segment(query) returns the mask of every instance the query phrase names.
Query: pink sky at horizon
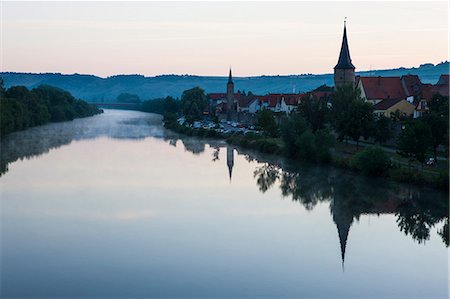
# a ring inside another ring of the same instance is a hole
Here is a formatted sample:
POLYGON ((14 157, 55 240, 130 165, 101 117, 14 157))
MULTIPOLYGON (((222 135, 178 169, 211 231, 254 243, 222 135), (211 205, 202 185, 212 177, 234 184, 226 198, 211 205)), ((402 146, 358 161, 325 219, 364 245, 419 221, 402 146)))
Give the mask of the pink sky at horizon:
POLYGON ((419 66, 424 63, 438 63, 449 59, 448 38, 448 2, 336 2, 164 2, 2 2, 1 28, 2 34, 1 71, 73 73, 92 74, 103 77, 119 74, 139 74, 150 76, 165 74, 181 74, 225 76, 231 64, 235 76, 281 75, 311 73, 319 74, 332 72, 338 58, 341 42, 344 16, 348 18, 347 24, 350 52, 357 71, 419 66))

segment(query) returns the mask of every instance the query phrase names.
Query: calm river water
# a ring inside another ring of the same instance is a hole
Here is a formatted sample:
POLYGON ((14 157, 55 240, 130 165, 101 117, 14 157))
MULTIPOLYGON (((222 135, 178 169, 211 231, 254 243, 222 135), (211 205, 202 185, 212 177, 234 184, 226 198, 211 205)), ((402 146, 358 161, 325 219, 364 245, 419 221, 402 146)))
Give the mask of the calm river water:
POLYGON ((221 141, 184 137, 165 130, 161 125, 161 116, 137 112, 107 110, 104 114, 71 122, 51 124, 12 134, 1 143, 1 297, 68 297, 247 298, 448 298, 448 199, 446 194, 359 176, 331 168, 297 164, 283 159, 234 148, 221 141))

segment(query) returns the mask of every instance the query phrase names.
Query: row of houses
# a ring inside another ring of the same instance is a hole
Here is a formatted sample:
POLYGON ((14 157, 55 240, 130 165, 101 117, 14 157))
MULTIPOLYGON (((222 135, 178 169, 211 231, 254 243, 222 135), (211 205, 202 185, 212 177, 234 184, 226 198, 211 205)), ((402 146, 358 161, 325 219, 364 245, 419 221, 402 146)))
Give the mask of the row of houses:
MULTIPOLYGON (((374 114, 389 117, 391 113, 398 112, 403 115, 417 118, 428 112, 430 102, 435 94, 449 96, 449 74, 442 74, 436 84, 424 84, 417 75, 408 75, 393 77, 367 77, 355 76, 355 67, 352 62, 348 44, 346 26, 344 23, 343 38, 338 62, 334 68, 334 80, 335 88, 349 85, 359 89, 363 100, 374 105, 374 114)), ((330 91, 316 91, 305 94, 285 94, 271 93, 262 96, 238 92, 234 93, 234 85, 230 68, 229 76, 225 93, 215 93, 209 94, 211 106, 218 114, 226 114, 229 121, 240 113, 254 114, 262 109, 267 109, 274 112, 289 113, 296 109, 301 100, 308 96, 319 99, 323 99, 329 102, 332 94, 330 91)))
MULTIPOLYGON (((234 93, 233 96, 234 101, 232 109, 238 113, 245 113, 254 114, 262 109, 266 109, 278 113, 284 113, 288 114, 295 110, 303 98, 307 96, 310 96, 318 98, 327 99, 331 96, 331 92, 317 91, 317 92, 293 94, 294 93, 270 93, 266 95, 246 95, 240 92, 234 93)), ((216 108, 216 113, 224 113, 226 109, 227 95, 226 93, 212 93, 208 95, 212 107, 216 108)))
MULTIPOLYGON (((416 75, 407 75, 396 77, 355 77, 355 85, 360 91, 362 99, 374 105, 374 113, 378 116, 382 115, 389 117, 391 113, 398 111, 405 116, 419 117, 428 112, 431 99, 436 94, 447 96, 449 95, 449 74, 440 75, 439 81, 435 84, 426 84, 421 82, 420 78, 416 75)), ((313 91, 315 92, 297 94, 287 93, 270 93, 266 95, 255 95, 251 94, 247 95, 240 92, 234 93, 232 97, 234 101, 232 109, 239 113, 248 113, 253 114, 263 109, 267 109, 274 112, 289 113, 296 109, 301 100, 307 96, 312 96, 312 98, 330 100, 332 93, 329 91, 313 91)), ((223 113, 226 109, 227 93, 212 93, 208 95, 211 103, 218 113, 223 113)))
POLYGON ((407 75, 399 77, 355 77, 355 86, 360 90, 362 99, 374 105, 374 113, 379 116, 383 115, 388 117, 393 112, 398 111, 407 116, 419 117, 428 112, 431 99, 436 94, 447 96, 449 95, 449 74, 440 75, 439 81, 435 84, 424 84, 417 75, 407 75))

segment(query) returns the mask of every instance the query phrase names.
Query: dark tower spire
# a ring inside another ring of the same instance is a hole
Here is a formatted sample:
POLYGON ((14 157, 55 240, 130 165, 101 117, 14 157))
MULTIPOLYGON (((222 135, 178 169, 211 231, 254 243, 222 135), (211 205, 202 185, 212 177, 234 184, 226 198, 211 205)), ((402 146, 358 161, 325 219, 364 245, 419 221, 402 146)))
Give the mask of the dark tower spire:
POLYGON ((232 80, 232 75, 231 68, 230 66, 229 76, 226 88, 227 88, 226 103, 227 120, 230 121, 234 118, 235 114, 234 95, 234 84, 232 80))
POLYGON ((347 242, 349 231, 353 221, 353 216, 349 208, 345 203, 343 198, 337 198, 335 197, 330 205, 330 210, 332 214, 334 223, 335 223, 337 228, 340 246, 341 256, 342 268, 344 271, 345 255, 347 242))
POLYGON ((355 68, 351 61, 348 44, 347 37, 346 28, 346 24, 344 21, 344 30, 342 42, 341 49, 338 62, 334 69, 355 69, 355 68))
POLYGON ((355 67, 352 63, 349 50, 346 27, 346 23, 344 20, 344 29, 343 36, 340 53, 339 57, 338 62, 334 68, 334 79, 335 87, 346 85, 354 84, 355 80, 355 67))
POLYGON ((231 184, 232 172, 234 164, 234 149, 232 146, 228 145, 227 146, 227 151, 226 149, 227 159, 227 163, 229 175, 230 182, 231 184))
POLYGON ((233 84, 232 77, 232 73, 231 68, 230 66, 229 74, 228 83, 226 84, 233 84))

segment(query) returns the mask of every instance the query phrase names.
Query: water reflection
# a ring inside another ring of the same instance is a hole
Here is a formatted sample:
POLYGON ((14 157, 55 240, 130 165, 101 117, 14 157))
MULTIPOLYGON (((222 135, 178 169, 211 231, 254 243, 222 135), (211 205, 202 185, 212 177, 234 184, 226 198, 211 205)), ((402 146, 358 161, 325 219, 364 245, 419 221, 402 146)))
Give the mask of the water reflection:
POLYGON ((8 171, 8 165, 18 160, 27 159, 47 153, 51 150, 69 144, 73 141, 85 139, 93 139, 106 136, 107 137, 117 139, 143 139, 150 136, 160 138, 166 137, 167 133, 161 125, 162 116, 138 112, 133 112, 117 110, 105 110, 104 114, 94 116, 61 123, 53 123, 10 134, 0 142, 0 176, 4 174, 8 171))
POLYGON ((270 156, 247 150, 239 149, 227 144, 223 141, 202 139, 178 135, 163 129, 161 125, 161 118, 154 115, 116 111, 109 111, 105 114, 72 122, 47 125, 12 134, 1 143, 1 174, 7 172, 9 164, 17 160, 45 154, 51 150, 81 139, 91 139, 103 136, 120 139, 142 139, 148 137, 161 138, 173 147, 183 146, 184 150, 198 156, 205 152, 207 146, 212 149, 212 162, 219 162, 227 168, 228 178, 223 178, 232 182, 232 177, 236 174, 235 155, 244 156, 247 161, 256 162, 253 174, 258 189, 264 194, 274 188, 279 188, 282 197, 301 204, 306 210, 311 211, 320 203, 329 203, 330 214, 337 230, 341 254, 340 258, 344 267, 346 250, 349 245, 348 239, 353 223, 359 220, 361 215, 373 215, 389 214, 394 215, 399 230, 421 244, 430 239, 430 231, 435 230, 445 246, 449 246, 449 224, 447 195, 435 191, 398 184, 379 179, 369 179, 328 167, 300 164, 275 156, 270 156), (220 150, 226 150, 226 161, 220 161, 220 150))
MULTIPOLYGON (((226 149, 226 163, 230 180, 231 180, 234 163, 234 154, 243 155, 247 161, 254 161, 258 162, 253 173, 258 189, 263 193, 278 186, 283 197, 299 203, 304 206, 306 210, 312 211, 319 203, 328 202, 331 216, 336 227, 340 244, 342 265, 344 269, 346 249, 348 245, 348 239, 353 223, 359 220, 361 215, 378 215, 388 214, 395 215, 398 228, 407 235, 420 244, 430 239, 430 231, 434 229, 442 239, 444 245, 448 247, 448 227, 449 223, 447 195, 433 190, 395 183, 382 179, 369 178, 357 176, 351 173, 329 167, 301 164, 278 157, 264 155, 252 151, 235 148, 230 145, 223 145, 226 149)), ((206 144, 214 149, 212 162, 218 160, 220 149, 215 141, 205 140, 188 137, 179 137, 186 148, 186 144, 190 144, 190 152, 198 155, 198 149, 204 149, 206 144)))

